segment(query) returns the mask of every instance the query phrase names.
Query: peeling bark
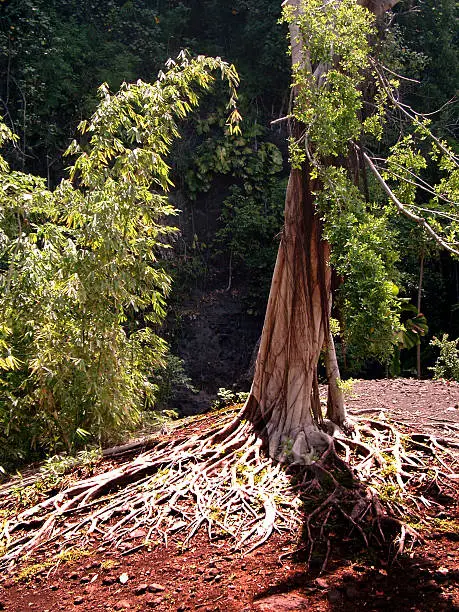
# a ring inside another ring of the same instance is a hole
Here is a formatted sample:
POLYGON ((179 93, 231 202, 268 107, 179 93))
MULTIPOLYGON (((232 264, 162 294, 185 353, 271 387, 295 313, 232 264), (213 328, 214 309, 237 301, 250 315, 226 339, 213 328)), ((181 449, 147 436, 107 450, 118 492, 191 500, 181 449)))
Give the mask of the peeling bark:
MULTIPOLYGON (((327 446, 329 438, 319 427, 322 419, 318 400, 316 371, 320 352, 325 342, 329 344, 329 317, 331 297, 331 271, 329 265, 329 246, 321 237, 321 224, 315 210, 314 193, 319 187, 310 177, 308 165, 304 164, 301 170, 292 170, 287 188, 285 208, 285 224, 277 257, 251 391, 240 418, 249 418, 264 435, 270 456, 279 460, 310 463, 315 455, 327 446)), ((289 25, 293 65, 297 64, 312 72, 307 51, 303 45, 298 27, 294 22, 289 25)), ((379 15, 394 6, 398 0, 361 0, 361 4, 379 15)), ((344 401, 333 399, 333 421, 345 422, 344 401)), ((285 0, 298 14, 301 10, 301 0, 285 0)), ((318 81, 328 68, 321 65, 313 73, 318 81)), ((330 366, 332 379, 335 366, 330 366)), ((338 384, 333 392, 338 396, 338 384)))
POLYGON ((329 247, 321 238, 321 223, 315 212, 313 194, 314 183, 310 178, 307 171, 292 170, 287 190, 285 212, 285 223, 275 267, 265 320, 248 407, 251 419, 260 421, 267 438, 270 456, 286 460, 290 452, 294 461, 305 461, 326 444, 326 437, 318 428, 314 413, 313 391, 314 375, 322 346, 328 333, 328 318, 331 282, 331 271, 328 265, 329 247))
POLYGON ((328 385, 327 410, 327 418, 340 427, 345 423, 347 415, 345 406, 343 393, 339 385, 340 375, 333 337, 329 330, 328 340, 326 350, 325 361, 328 385))

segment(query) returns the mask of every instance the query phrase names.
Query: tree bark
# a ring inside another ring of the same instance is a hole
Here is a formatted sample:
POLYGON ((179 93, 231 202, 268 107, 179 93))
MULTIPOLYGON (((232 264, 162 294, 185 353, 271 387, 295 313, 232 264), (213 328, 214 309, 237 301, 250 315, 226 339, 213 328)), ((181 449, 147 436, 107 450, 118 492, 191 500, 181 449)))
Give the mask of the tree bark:
POLYGON ((376 15, 379 16, 383 14, 394 7, 400 0, 358 0, 358 4, 365 7, 376 15))
MULTIPOLYGON (((292 168, 286 193, 285 222, 273 277, 251 391, 241 418, 249 418, 264 435, 270 456, 279 460, 309 463, 328 443, 329 437, 319 429, 320 416, 317 406, 316 368, 322 347, 329 336, 329 317, 331 297, 331 271, 329 265, 329 246, 321 237, 321 223, 315 209, 314 192, 320 187, 311 179, 308 164, 300 170, 292 168)), ((297 64, 312 72, 307 51, 303 45, 298 27, 293 21, 290 25, 292 64, 297 64)), ((378 15, 395 5, 398 0, 360 0, 362 4, 378 15)), ((301 10, 301 0, 285 0, 298 14, 301 10)), ((326 71, 326 66, 318 66, 314 72, 315 79, 320 80, 326 71)), ((344 415, 339 410, 333 415, 339 421, 344 415)))
POLYGON ((252 387, 247 406, 250 418, 261 424, 267 439, 270 456, 283 460, 289 459, 289 454, 294 461, 307 462, 315 452, 326 444, 326 435, 319 431, 314 415, 313 386, 315 373, 321 349, 328 332, 328 318, 331 282, 331 271, 328 265, 329 248, 327 243, 321 240, 321 225, 315 210, 313 194, 314 184, 306 170, 292 170, 287 189, 285 211, 285 222, 273 277, 252 387))
POLYGON ((339 384, 340 380, 340 376, 333 337, 330 330, 329 331, 325 357, 325 362, 328 386, 327 409, 327 418, 340 427, 345 423, 347 416, 344 400, 344 396, 339 384))
MULTIPOLYGON (((417 305, 418 313, 421 313, 422 294, 422 290, 424 271, 424 260, 425 258, 424 247, 421 252, 420 259, 420 267, 418 288, 417 305)), ((421 380, 421 340, 419 337, 419 343, 416 347, 417 355, 417 378, 421 380)))

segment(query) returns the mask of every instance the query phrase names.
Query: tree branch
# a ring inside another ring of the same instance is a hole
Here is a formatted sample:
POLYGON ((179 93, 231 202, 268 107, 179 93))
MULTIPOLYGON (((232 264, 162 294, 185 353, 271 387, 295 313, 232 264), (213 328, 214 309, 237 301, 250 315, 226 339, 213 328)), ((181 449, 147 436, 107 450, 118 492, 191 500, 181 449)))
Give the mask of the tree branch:
POLYGON ((439 236, 427 222, 424 218, 414 214, 404 206, 392 191, 377 169, 368 155, 364 151, 363 156, 369 167, 386 193, 397 208, 399 212, 425 229, 436 242, 446 250, 458 256, 459 256, 459 250, 453 248, 439 236))

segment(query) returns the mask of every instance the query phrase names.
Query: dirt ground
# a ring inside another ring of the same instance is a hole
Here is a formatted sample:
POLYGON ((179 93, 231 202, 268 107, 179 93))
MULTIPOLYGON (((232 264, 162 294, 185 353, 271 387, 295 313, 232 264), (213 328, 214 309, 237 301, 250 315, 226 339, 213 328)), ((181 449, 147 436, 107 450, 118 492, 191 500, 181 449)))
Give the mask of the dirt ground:
MULTIPOLYGON (((261 548, 243 557, 224 542, 210 542, 202 531, 192 540, 190 549, 183 551, 179 540, 171 539, 167 548, 162 545, 143 547, 142 541, 146 534, 140 529, 125 549, 75 553, 75 560, 50 569, 39 566, 29 572, 30 576, 19 580, 0 575, 0 610, 46 612, 62 610, 150 610, 183 612, 188 610, 281 612, 297 610, 330 611, 380 610, 401 611, 459 611, 459 492, 446 498, 431 508, 432 528, 423 533, 424 543, 408 550, 389 566, 387 557, 366 552, 353 532, 340 538, 332 549, 327 570, 319 576, 321 561, 313 559, 308 570, 301 553, 294 554, 300 545, 297 537, 276 534, 261 548)), ((450 442, 452 452, 459 453, 459 384, 436 381, 384 380, 355 382, 352 396, 347 401, 351 414, 391 419, 403 430, 427 432, 450 442)), ((37 562, 42 564, 46 559, 38 557, 37 562)))

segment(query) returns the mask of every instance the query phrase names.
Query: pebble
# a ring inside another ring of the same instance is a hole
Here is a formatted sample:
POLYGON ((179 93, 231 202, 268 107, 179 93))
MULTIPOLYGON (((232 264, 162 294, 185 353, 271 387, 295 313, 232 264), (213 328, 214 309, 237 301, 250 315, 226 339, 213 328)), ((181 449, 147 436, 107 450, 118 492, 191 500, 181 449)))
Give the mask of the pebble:
POLYGON ((147 606, 152 608, 157 606, 161 604, 162 602, 162 598, 160 597, 155 597, 146 600, 145 603, 147 606))
POLYGON ((117 610, 131 609, 131 605, 129 601, 127 600, 120 600, 114 605, 114 609, 117 610))
POLYGON ((138 596, 143 594, 147 591, 148 585, 145 583, 143 583, 139 585, 134 589, 134 594, 138 596))
POLYGON ((347 598, 352 600, 357 598, 359 596, 359 592, 357 588, 353 586, 350 586, 346 588, 346 594, 347 598))
MULTIPOLYGON (((272 612, 276 610, 287 612, 302 611, 309 609, 307 598, 293 593, 274 595, 259 600, 253 604, 253 608, 259 612, 272 612)), ((249 608, 243 608, 243 610, 249 610, 249 608)))
POLYGON ((130 538, 135 539, 140 538, 144 538, 147 534, 147 533, 144 529, 138 528, 140 529, 137 529, 130 534, 130 538))
POLYGON ((158 583, 153 583, 149 585, 148 584, 147 590, 150 592, 161 592, 166 590, 166 587, 158 583))
POLYGON ((86 575, 82 577, 81 576, 80 583, 85 584, 85 583, 89 583, 91 579, 90 576, 86 575))
POLYGON ((113 576, 108 575, 110 576, 105 576, 102 580, 102 584, 106 586, 108 586, 112 585, 116 582, 116 578, 113 576))
POLYGON ((341 594, 337 589, 333 589, 328 592, 328 599, 330 602, 331 603, 339 603, 341 600, 341 594))
POLYGON ((84 598, 80 596, 81 597, 76 597, 73 602, 74 604, 75 605, 79 605, 84 603, 84 598))
POLYGON ((319 588, 324 589, 328 589, 329 586, 326 580, 322 578, 317 578, 315 581, 316 584, 319 588))

